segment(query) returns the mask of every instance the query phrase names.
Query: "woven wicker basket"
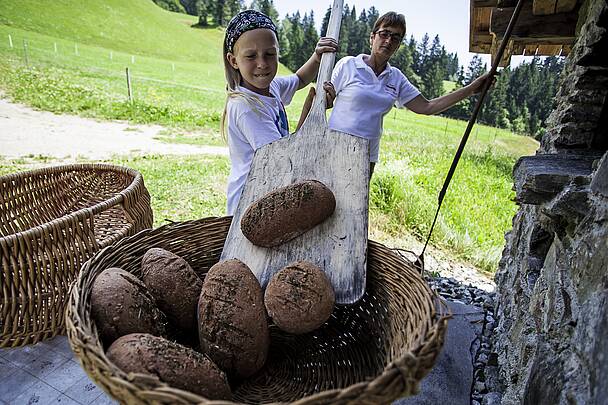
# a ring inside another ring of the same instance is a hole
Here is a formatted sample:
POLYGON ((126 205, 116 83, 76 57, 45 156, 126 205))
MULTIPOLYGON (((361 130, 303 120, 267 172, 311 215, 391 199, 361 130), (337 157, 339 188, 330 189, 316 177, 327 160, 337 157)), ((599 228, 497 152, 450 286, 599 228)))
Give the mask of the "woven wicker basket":
MULTIPOLYGON (((268 360, 262 372, 233 389, 235 402, 246 403, 347 404, 358 403, 381 404, 416 393, 419 381, 430 371, 442 346, 448 318, 437 313, 438 300, 411 264, 383 245, 370 241, 368 249, 368 271, 367 290, 363 298, 355 305, 336 308, 329 321, 320 329, 307 335, 291 336, 271 327, 271 346, 268 360)), ((109 394, 122 403, 181 403, 228 404, 233 402, 212 401, 182 390, 170 387, 154 378, 138 374, 125 374, 106 359, 90 310, 90 295, 94 279, 106 268, 119 267, 139 277, 141 257, 150 247, 161 247, 183 257, 195 268, 207 269, 218 261, 232 217, 222 217, 177 223, 142 232, 101 251, 85 264, 77 280, 72 286, 66 316, 68 337, 73 350, 90 377, 109 394)))
POLYGON ((140 173, 127 168, 104 164, 74 164, 15 173, 0 177, 0 283, 2 290, 0 301, 0 347, 14 347, 37 342, 54 336, 65 331, 64 315, 69 287, 84 262, 100 249, 110 245, 125 236, 131 235, 152 225, 152 215, 149 196, 140 173))

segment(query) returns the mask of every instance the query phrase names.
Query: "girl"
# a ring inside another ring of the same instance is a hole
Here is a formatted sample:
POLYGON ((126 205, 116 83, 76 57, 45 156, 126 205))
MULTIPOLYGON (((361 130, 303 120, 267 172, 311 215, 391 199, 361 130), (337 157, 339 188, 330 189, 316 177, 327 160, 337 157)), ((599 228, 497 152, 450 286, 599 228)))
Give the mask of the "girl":
MULTIPOLYGON (((249 172, 255 150, 290 133, 284 106, 289 104, 295 92, 309 84, 315 77, 318 71, 322 52, 337 52, 337 42, 331 38, 321 38, 309 60, 293 75, 275 78, 277 72, 279 51, 276 27, 268 16, 253 10, 247 10, 238 14, 229 22, 225 35, 223 53, 228 94, 221 124, 222 133, 227 135, 231 164, 231 172, 228 180, 227 201, 228 216, 234 214, 249 172)), ((328 84, 324 86, 327 92, 332 92, 333 88, 328 84)))

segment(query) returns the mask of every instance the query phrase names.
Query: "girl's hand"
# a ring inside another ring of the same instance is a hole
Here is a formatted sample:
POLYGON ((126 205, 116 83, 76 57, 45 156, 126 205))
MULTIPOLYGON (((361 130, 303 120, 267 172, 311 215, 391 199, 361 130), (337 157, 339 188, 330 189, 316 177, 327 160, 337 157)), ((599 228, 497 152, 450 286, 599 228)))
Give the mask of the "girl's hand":
POLYGON ((490 72, 488 72, 480 76, 468 85, 469 89, 471 90, 471 94, 477 94, 481 92, 483 88, 484 84, 487 80, 491 80, 489 87, 493 86, 496 80, 496 77, 497 73, 494 73, 496 74, 490 76, 490 72))
POLYGON ((321 60, 321 55, 326 52, 338 52, 338 45, 337 41, 333 38, 329 37, 321 37, 318 42, 316 46, 315 51, 313 55, 319 64, 321 60))

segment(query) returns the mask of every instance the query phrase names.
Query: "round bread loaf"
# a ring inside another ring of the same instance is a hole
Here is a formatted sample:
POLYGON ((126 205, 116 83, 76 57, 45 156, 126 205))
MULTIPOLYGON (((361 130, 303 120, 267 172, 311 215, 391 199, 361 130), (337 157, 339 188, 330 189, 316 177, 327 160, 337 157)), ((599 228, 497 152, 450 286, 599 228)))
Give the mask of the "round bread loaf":
POLYGON ((165 313, 172 324, 185 331, 196 329, 196 313, 198 300, 202 289, 202 281, 184 259, 166 250, 159 248, 152 248, 145 253, 142 260, 142 275, 143 281, 154 298, 159 308, 165 313))
POLYGON ((280 329, 293 334, 301 334, 310 332, 321 326, 330 316, 333 310, 335 299, 334 291, 328 278, 320 268, 309 262, 299 261, 285 267, 273 276, 266 287, 264 301, 268 314, 280 329))
POLYGON ((121 336, 138 332, 162 336, 166 334, 166 316, 159 310, 145 285, 136 277, 130 273, 119 268, 108 268, 98 275, 93 284, 91 292, 91 315, 96 325, 102 340, 106 346, 121 336))
POLYGON ((211 267, 204 281, 198 305, 199 336, 201 348, 222 370, 240 377, 248 377, 263 367, 267 356, 270 340, 266 313, 263 301, 263 292, 257 279, 246 265, 236 258, 218 263, 211 267))
POLYGON ((138 373, 156 376, 162 381, 173 387, 193 392, 211 400, 231 400, 232 396, 225 374, 206 356, 187 347, 160 337, 153 336, 149 334, 136 333, 123 336, 115 341, 109 348, 106 354, 109 360, 126 373, 138 373))
POLYGON ((254 244, 263 247, 274 247, 293 239, 316 226, 332 215, 335 209, 336 201, 332 191, 319 181, 313 180, 307 180, 284 187, 275 190, 250 205, 242 216, 240 224, 243 235, 254 244))

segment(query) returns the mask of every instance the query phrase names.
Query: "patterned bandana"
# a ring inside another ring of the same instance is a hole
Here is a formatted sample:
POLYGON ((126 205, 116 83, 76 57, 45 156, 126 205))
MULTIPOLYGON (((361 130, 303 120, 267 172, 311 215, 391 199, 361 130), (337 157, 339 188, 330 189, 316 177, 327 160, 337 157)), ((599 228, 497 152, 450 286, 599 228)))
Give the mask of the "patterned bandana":
POLYGON ((242 12, 241 12, 231 19, 226 29, 226 33, 224 43, 224 50, 227 52, 233 52, 234 45, 240 36, 247 31, 260 28, 264 28, 272 30, 277 35, 277 28, 270 18, 264 14, 254 10, 247 10, 242 12))

